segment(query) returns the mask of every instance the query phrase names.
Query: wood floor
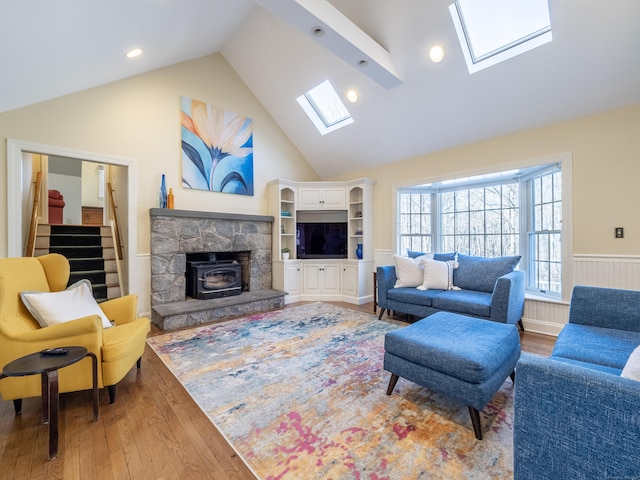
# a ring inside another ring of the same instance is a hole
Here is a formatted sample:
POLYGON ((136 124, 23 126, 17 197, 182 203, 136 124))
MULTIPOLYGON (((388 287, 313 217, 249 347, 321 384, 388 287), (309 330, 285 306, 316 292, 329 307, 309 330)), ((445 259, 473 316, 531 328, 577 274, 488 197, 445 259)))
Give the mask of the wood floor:
MULTIPOLYGON (((182 480, 195 479, 236 480, 255 479, 251 472, 152 350, 147 346, 140 370, 133 368, 118 386, 116 403, 109 404, 107 390, 101 391, 99 420, 93 423, 90 392, 64 393, 60 398, 60 421, 59 456, 53 460, 47 460, 48 448, 48 425, 40 424, 41 404, 39 397, 23 400, 23 413, 16 417, 12 401, 0 401, 0 477, 4 480, 56 480, 111 480, 182 480)), ((523 350, 544 355, 550 354, 556 338, 532 333, 525 333, 521 336, 523 350)), ((336 302, 336 305, 372 312, 372 303, 359 306, 336 302)), ((157 329, 152 329, 152 335, 160 333, 157 329)))

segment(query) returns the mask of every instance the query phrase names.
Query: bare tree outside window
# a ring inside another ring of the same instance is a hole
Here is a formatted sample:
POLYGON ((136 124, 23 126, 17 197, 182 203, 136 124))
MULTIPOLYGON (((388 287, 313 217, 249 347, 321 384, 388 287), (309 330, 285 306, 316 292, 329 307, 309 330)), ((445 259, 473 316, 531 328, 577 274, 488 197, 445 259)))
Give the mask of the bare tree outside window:
POLYGON ((529 242, 531 253, 528 267, 529 283, 536 286, 541 292, 561 292, 561 267, 562 263, 561 254, 561 240, 562 210, 561 193, 562 189, 561 178, 561 172, 553 172, 532 180, 532 201, 533 205, 532 224, 529 235, 529 242))
POLYGON ((518 182, 473 188, 440 193, 441 207, 441 235, 443 251, 455 251, 475 256, 494 257, 517 254, 519 247, 520 224, 519 205, 520 188, 518 182))
POLYGON ((431 193, 412 192, 400 196, 399 201, 399 239, 400 251, 406 254, 407 251, 427 252, 432 251, 431 218, 431 193))
POLYGON ((457 252, 475 256, 494 257, 510 255, 522 255, 518 268, 527 271, 527 289, 542 293, 560 294, 562 289, 562 251, 561 247, 562 215, 562 189, 560 164, 549 164, 513 171, 400 189, 398 195, 398 252, 405 255, 407 251, 431 252, 457 252))

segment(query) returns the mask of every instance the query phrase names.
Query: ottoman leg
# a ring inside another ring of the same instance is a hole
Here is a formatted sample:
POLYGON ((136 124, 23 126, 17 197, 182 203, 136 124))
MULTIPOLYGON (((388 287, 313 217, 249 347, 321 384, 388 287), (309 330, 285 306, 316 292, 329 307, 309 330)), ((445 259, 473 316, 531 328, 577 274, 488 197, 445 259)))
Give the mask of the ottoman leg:
POLYGON ((396 385, 399 378, 399 376, 395 374, 391 374, 390 382, 389 383, 386 394, 388 395, 392 395, 391 394, 396 385))
POLYGON ((482 440, 482 434, 480 420, 479 411, 473 407, 469 406, 468 405, 468 409, 470 414, 475 436, 477 440, 482 440))

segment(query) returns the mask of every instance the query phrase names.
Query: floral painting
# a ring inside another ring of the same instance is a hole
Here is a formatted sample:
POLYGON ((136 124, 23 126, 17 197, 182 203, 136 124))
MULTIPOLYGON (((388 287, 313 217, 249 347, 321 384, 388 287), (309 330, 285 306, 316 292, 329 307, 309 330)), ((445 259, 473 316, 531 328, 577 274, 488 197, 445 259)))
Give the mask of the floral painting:
POLYGON ((181 97, 182 163, 182 187, 245 195, 253 195, 253 130, 252 119, 186 97, 181 97))

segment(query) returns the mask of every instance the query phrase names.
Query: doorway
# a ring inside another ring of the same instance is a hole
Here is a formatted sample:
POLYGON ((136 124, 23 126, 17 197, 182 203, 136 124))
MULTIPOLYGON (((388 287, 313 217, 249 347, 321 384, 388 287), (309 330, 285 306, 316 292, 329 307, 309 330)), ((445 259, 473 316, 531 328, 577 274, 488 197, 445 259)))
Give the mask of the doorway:
MULTIPOLYGON (((122 234, 124 259, 122 263, 123 281, 123 293, 138 293, 134 267, 137 256, 137 229, 135 220, 136 214, 134 200, 137 196, 136 188, 137 182, 135 163, 130 160, 36 143, 7 139, 7 177, 8 199, 7 211, 8 221, 7 245, 9 257, 19 257, 24 255, 27 234, 33 199, 33 167, 34 157, 41 155, 74 159, 79 162, 83 161, 112 166, 117 175, 116 202, 118 209, 118 219, 122 234)), ((43 188, 46 188, 47 182, 43 181, 43 188)))

